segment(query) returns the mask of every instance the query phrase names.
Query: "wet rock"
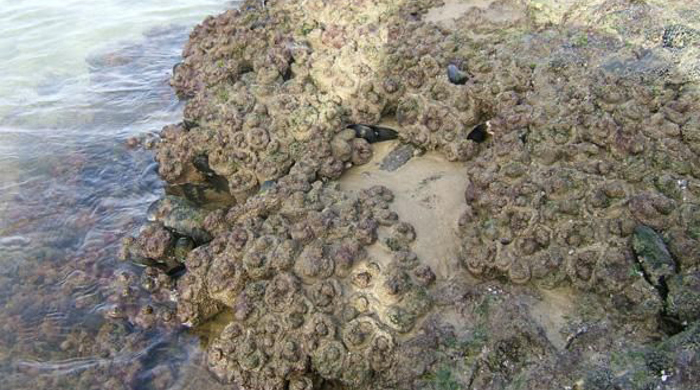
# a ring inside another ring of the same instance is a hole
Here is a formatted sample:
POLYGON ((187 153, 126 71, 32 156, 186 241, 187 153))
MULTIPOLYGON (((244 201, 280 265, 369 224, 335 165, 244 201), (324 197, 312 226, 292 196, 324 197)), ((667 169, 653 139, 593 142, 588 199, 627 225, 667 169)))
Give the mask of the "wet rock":
POLYGON ((174 250, 174 255, 180 263, 184 263, 185 259, 191 250, 194 249, 195 245, 194 241, 188 237, 179 237, 175 243, 174 250))
POLYGON ((700 368, 700 361, 695 351, 700 334, 700 328, 697 324, 693 324, 684 331, 668 338, 663 341, 644 348, 625 352, 621 354, 625 359, 625 374, 614 379, 614 384, 623 388, 668 388, 691 389, 696 385, 689 385, 686 381, 699 379, 697 373, 700 368))
POLYGON ((469 78, 468 74, 462 71, 454 64, 450 64, 447 68, 447 73, 449 81, 454 84, 458 85, 462 85, 467 82, 469 78))
POLYGON ((676 273, 676 265, 667 248, 661 236, 648 226, 640 225, 635 228, 632 240, 632 246, 636 256, 644 271, 649 277, 655 286, 659 286, 676 273))
POLYGON ((164 226, 174 231, 183 236, 192 238, 197 244, 201 244, 210 241, 212 237, 203 227, 204 220, 208 212, 192 203, 180 197, 172 196, 167 196, 162 199, 155 202, 149 207, 148 214, 149 220, 161 222, 164 226))
POLYGON ((136 237, 126 237, 123 241, 120 250, 120 258, 125 261, 131 261, 142 265, 159 267, 168 273, 176 272, 180 269, 188 252, 193 248, 194 244, 191 239, 184 237, 179 237, 159 222, 152 222, 145 225, 136 237))
POLYGON ((380 169, 387 171, 394 171, 398 169, 409 161, 415 155, 416 149, 411 145, 406 144, 397 146, 381 161, 380 169))
POLYGON ((670 315, 677 316, 683 323, 688 324, 700 319, 700 272, 697 271, 673 276, 667 280, 668 290, 668 311, 670 315))
POLYGON ((700 31, 688 27, 680 24, 675 24, 665 28, 663 33, 662 40, 663 46, 667 48, 682 49, 692 45, 697 45, 700 41, 700 31))
POLYGON ((236 204, 236 199, 229 193, 229 184, 226 180, 219 176, 209 176, 207 182, 194 184, 186 183, 166 187, 166 194, 172 196, 182 198, 196 205, 220 205, 224 206, 236 204))
POLYGON ((210 168, 208 160, 208 155, 198 155, 193 158, 193 165, 200 171, 205 174, 209 176, 214 176, 216 173, 210 168))

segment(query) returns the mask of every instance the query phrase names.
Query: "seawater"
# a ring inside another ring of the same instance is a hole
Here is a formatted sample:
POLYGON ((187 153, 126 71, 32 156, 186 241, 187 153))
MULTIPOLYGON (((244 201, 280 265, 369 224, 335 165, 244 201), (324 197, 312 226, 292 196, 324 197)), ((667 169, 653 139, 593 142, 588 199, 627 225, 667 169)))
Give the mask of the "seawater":
POLYGON ((130 272, 137 274, 136 266, 116 260, 121 237, 134 231, 143 221, 148 205, 164 193, 150 152, 126 147, 125 139, 158 131, 163 125, 179 121, 182 106, 168 85, 172 67, 180 60, 181 50, 193 26, 208 15, 216 14, 236 3, 208 0, 0 0, 0 389, 205 389, 218 387, 199 366, 200 340, 184 331, 152 329, 146 332, 125 322, 107 320, 106 312, 114 305, 114 296, 130 292, 116 291, 120 275, 130 272))

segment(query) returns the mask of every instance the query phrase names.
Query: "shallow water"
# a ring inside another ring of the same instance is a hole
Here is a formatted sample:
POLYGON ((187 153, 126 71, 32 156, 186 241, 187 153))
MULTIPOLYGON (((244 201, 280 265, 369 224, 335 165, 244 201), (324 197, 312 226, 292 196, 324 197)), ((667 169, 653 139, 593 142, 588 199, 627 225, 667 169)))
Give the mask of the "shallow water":
MULTIPOLYGON (((157 0, 145 2, 129 0, 63 1, 29 0, 0 0, 0 146, 0 379, 0 389, 179 389, 216 387, 197 365, 199 339, 179 329, 154 329, 142 331, 125 321, 106 320, 106 314, 118 303, 113 300, 121 278, 138 273, 138 268, 115 259, 121 237, 140 225, 149 205, 164 192, 150 153, 125 147, 126 138, 160 130, 163 125, 178 121, 182 108, 167 83, 190 29, 208 14, 215 14, 234 4, 210 0, 157 0)), ((148 296, 126 290, 132 300, 148 301, 148 296)))

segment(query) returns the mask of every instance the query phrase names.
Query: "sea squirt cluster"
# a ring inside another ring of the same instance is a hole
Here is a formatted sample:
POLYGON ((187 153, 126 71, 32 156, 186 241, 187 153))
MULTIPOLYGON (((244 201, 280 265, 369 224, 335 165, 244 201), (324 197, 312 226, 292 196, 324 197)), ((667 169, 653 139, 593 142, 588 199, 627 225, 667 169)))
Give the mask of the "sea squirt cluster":
MULTIPOLYGON (((207 365, 218 379, 251 389, 314 389, 330 386, 350 389, 427 388, 457 384, 490 388, 555 388, 645 388, 666 383, 670 371, 676 388, 692 388, 691 372, 700 365, 697 351, 691 356, 677 351, 695 343, 700 301, 700 102, 697 80, 677 70, 667 42, 676 39, 660 30, 658 45, 635 49, 638 30, 597 31, 581 13, 571 14, 582 25, 541 25, 542 6, 505 0, 463 9, 447 20, 434 15, 450 1, 309 1, 302 4, 280 1, 246 2, 238 9, 207 19, 193 31, 171 83, 186 103, 183 122, 164 128, 155 147, 160 174, 172 187, 197 186, 201 191, 191 202, 169 196, 155 208, 153 221, 137 237, 125 239, 124 258, 147 263, 152 274, 160 272, 162 289, 176 296, 178 321, 194 328, 225 311, 233 319, 208 346, 207 365), (466 166, 463 212, 450 223, 460 243, 457 256, 465 274, 441 277, 413 251, 417 231, 391 208, 394 193, 378 185, 357 193, 346 193, 335 182, 348 168, 371 161, 374 142, 394 138, 466 166), (528 295, 567 288, 583 302, 596 301, 597 309, 580 304, 580 324, 597 317, 595 325, 581 325, 566 337, 549 335, 525 304, 528 295), (642 333, 628 345, 612 345, 615 336, 625 338, 642 333), (584 338, 600 355, 591 357, 577 341, 584 338), (646 357, 646 366, 634 357, 619 359, 633 350, 646 357), (441 364, 462 367, 460 374, 440 371, 441 364), (603 369, 596 358, 621 369, 618 373, 603 369), (218 204, 206 203, 215 192, 218 204)), ((664 18, 637 2, 608 1, 589 12, 621 8, 648 24, 664 18)), ((616 22, 629 27, 635 20, 622 18, 616 22)))
POLYGON ((395 345, 394 337, 409 332, 430 306, 430 297, 425 288, 431 281, 424 278, 425 269, 418 273, 417 262, 403 260, 410 256, 411 226, 401 222, 387 209, 393 194, 382 187, 373 187, 356 197, 350 197, 321 182, 311 184, 301 178, 295 183, 283 182, 266 193, 264 202, 256 203, 254 197, 243 207, 229 210, 220 234, 208 246, 196 249, 187 260, 188 274, 179 286, 179 313, 181 320, 196 323, 206 319, 212 298, 222 305, 231 308, 235 319, 209 347, 208 366, 219 378, 254 388, 284 388, 286 382, 294 388, 311 388, 316 376, 354 386, 365 385, 370 378, 378 379, 390 375, 395 345), (386 263, 376 262, 364 249, 376 242, 380 231, 401 244, 403 249, 395 251, 396 259, 386 263))

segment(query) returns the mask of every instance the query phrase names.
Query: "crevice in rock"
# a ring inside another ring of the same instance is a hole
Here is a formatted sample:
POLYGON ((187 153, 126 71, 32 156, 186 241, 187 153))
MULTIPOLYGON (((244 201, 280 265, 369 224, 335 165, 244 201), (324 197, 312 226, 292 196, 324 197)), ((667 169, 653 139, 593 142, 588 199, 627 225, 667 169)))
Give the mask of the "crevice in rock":
POLYGON ((253 73, 255 72, 254 68, 251 63, 246 62, 239 65, 238 73, 233 79, 234 83, 236 81, 235 80, 239 79, 244 75, 247 73, 253 73))
POLYGON ((529 130, 528 129, 521 131, 518 135, 518 137, 523 144, 527 144, 528 140, 529 132, 529 130))
POLYGON ((216 174, 209 166, 208 158, 208 154, 200 154, 193 158, 192 162, 196 169, 208 176, 212 176, 216 174))
POLYGON ((211 204, 229 205, 236 202, 229 192, 229 182, 225 177, 218 174, 210 167, 207 154, 202 154, 195 156, 192 160, 192 165, 205 176, 205 183, 186 183, 178 185, 173 185, 166 187, 166 192, 173 195, 182 196, 200 206, 211 204))
POLYGON ((173 279, 177 279, 184 275, 186 271, 186 265, 182 264, 178 266, 173 268, 166 271, 166 274, 173 279))
POLYGON ((395 120, 397 112, 397 107, 394 105, 387 105, 382 112, 382 117, 381 115, 380 123, 386 122, 387 121, 391 121, 395 120))
POLYGON ((340 383, 337 381, 330 381, 326 380, 325 382, 324 380, 322 385, 321 390, 348 390, 346 386, 344 386, 340 383))
POLYGON ((374 143, 386 141, 391 140, 398 138, 398 132, 394 130, 387 127, 377 126, 373 125, 357 124, 352 124, 347 126, 349 128, 355 131, 357 137, 362 138, 366 140, 370 143, 374 143))
POLYGON ((488 139, 488 125, 484 122, 474 127, 470 133, 468 134, 467 139, 471 140, 477 143, 482 143, 488 139))
POLYGON ((473 385, 480 367, 479 360, 476 360, 472 368, 468 383, 466 388, 467 390, 471 390, 473 387, 473 385))
POLYGON ((633 255, 635 261, 639 268, 641 274, 645 281, 655 289, 662 301, 662 310, 658 313, 659 319, 659 330, 670 336, 677 334, 683 331, 685 328, 679 318, 673 315, 669 314, 668 307, 668 299, 669 289, 664 277, 663 276, 659 278, 658 283, 654 283, 653 279, 645 268, 643 263, 639 258, 635 252, 633 255))
POLYGON ((235 204, 235 200, 228 191, 228 183, 226 179, 220 176, 209 177, 205 183, 193 184, 189 183, 167 186, 165 190, 166 195, 171 195, 184 198, 200 207, 204 207, 208 209, 217 207, 235 204))
POLYGON ((292 65, 295 61, 293 57, 288 61, 288 63, 287 68, 285 72, 282 76, 283 82, 289 81, 290 80, 294 78, 294 75, 292 71, 292 65))
POLYGON ((182 124, 186 131, 188 131, 192 129, 193 128, 198 127, 198 123, 195 121, 184 119, 183 118, 182 124))

